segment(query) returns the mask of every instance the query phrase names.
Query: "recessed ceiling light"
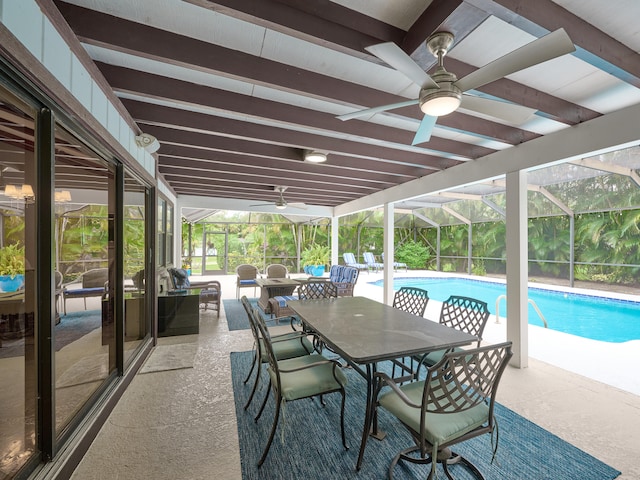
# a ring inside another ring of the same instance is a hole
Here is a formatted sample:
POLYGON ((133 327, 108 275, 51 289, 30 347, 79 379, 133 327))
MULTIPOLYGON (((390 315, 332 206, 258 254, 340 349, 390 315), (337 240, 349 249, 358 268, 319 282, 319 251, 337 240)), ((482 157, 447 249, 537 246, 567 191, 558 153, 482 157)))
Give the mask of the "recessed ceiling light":
POLYGON ((304 155, 304 161, 311 163, 321 163, 327 161, 327 154, 325 153, 313 150, 305 150, 304 155))

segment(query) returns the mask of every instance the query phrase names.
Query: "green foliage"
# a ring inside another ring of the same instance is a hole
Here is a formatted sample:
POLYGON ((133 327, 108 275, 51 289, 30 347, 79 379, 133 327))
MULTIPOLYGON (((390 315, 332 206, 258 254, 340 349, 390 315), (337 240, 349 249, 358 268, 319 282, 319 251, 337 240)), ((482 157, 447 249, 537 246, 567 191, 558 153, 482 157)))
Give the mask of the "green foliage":
POLYGON ((301 261, 303 266, 319 266, 323 265, 325 266, 329 263, 330 257, 330 248, 325 245, 316 244, 312 244, 302 252, 301 257, 301 261))
POLYGON ((395 257, 398 262, 402 262, 407 264, 408 268, 413 269, 424 269, 429 258, 429 249, 424 244, 410 240, 397 247, 395 254, 395 257))
POLYGON ((486 271, 485 265, 483 260, 474 260, 472 264, 472 274, 480 276, 485 276, 487 272, 486 271))
POLYGON ((13 278, 19 274, 24 274, 25 268, 25 251, 24 246, 20 246, 17 244, 11 244, 4 247, 0 248, 0 275, 6 275, 13 278))

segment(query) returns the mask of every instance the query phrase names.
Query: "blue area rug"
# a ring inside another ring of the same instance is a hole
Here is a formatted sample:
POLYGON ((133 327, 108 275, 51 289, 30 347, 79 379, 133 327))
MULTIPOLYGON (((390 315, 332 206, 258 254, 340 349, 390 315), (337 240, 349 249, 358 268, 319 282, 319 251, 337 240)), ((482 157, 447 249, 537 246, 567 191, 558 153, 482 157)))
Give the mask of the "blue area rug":
MULTIPOLYGON (((325 395, 327 405, 323 408, 317 400, 306 399, 287 403, 282 412, 277 432, 265 463, 259 470, 257 464, 269 434, 274 414, 274 400, 272 392, 261 419, 255 424, 253 419, 265 394, 267 381, 263 370, 262 386, 248 410, 244 411, 243 406, 250 392, 251 382, 246 385, 242 383, 248 371, 252 357, 252 352, 232 352, 231 357, 232 377, 236 409, 243 480, 303 478, 307 480, 348 479, 386 479, 389 464, 397 452, 412 445, 411 436, 386 411, 379 409, 379 426, 387 435, 383 442, 370 438, 367 444, 362 468, 359 472, 355 470, 363 424, 366 387, 364 380, 352 369, 343 370, 348 378, 345 426, 349 451, 343 449, 340 437, 340 394, 325 395)), ((496 415, 499 426, 499 448, 496 461, 491 465, 491 443, 488 434, 465 442, 454 448, 477 465, 487 480, 607 480, 617 478, 619 472, 505 407, 497 404, 496 415)), ((400 464, 394 469, 395 479, 426 479, 429 467, 400 464)), ((449 468, 456 480, 465 480, 474 478, 464 467, 453 465, 449 468)), ((438 478, 446 478, 443 470, 438 466, 438 478)))
MULTIPOLYGON (((79 339, 102 325, 101 310, 90 310, 88 311, 80 311, 69 313, 60 317, 62 321, 54 327, 55 343, 55 350, 58 351, 67 345, 79 339)), ((13 340, 3 340, 3 345, 0 349, 0 358, 6 358, 24 355, 24 338, 13 340)))
MULTIPOLYGON (((223 305, 228 326, 229 331, 248 329, 250 328, 248 318, 243 306, 239 300, 231 299, 223 299, 223 305)), ((265 314, 257 305, 258 298, 252 298, 248 300, 253 308, 258 308, 263 318, 267 324, 272 325, 276 323, 269 314, 265 314)), ((283 324, 282 318, 279 324, 283 324)), ((287 321, 283 323, 288 323, 288 319, 287 321)))

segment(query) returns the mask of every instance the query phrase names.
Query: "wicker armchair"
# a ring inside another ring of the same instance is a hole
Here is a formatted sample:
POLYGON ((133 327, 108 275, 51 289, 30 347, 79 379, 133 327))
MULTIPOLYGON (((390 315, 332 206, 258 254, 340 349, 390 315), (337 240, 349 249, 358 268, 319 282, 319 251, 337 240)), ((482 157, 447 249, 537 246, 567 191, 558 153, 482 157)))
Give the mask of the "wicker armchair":
POLYGON ((252 265, 248 264, 241 264, 236 269, 237 278, 236 291, 236 298, 240 300, 240 289, 254 287, 254 296, 255 298, 257 285, 256 281, 259 273, 258 268, 252 265))

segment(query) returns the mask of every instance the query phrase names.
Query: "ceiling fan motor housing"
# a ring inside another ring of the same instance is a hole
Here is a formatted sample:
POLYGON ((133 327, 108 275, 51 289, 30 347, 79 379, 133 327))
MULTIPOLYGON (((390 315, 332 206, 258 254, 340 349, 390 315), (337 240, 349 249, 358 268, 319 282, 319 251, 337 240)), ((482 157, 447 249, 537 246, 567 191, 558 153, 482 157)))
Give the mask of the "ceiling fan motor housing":
MULTIPOLYGON (((427 115, 437 116, 436 112, 432 112, 425 104, 439 98, 454 99, 458 102, 453 102, 452 105, 459 104, 462 98, 462 90, 455 85, 457 78, 455 74, 446 71, 443 66, 438 66, 436 70, 430 77, 438 84, 439 88, 426 88, 421 90, 419 100, 420 109, 427 115)), ((437 112, 442 115, 447 113, 437 112)))

